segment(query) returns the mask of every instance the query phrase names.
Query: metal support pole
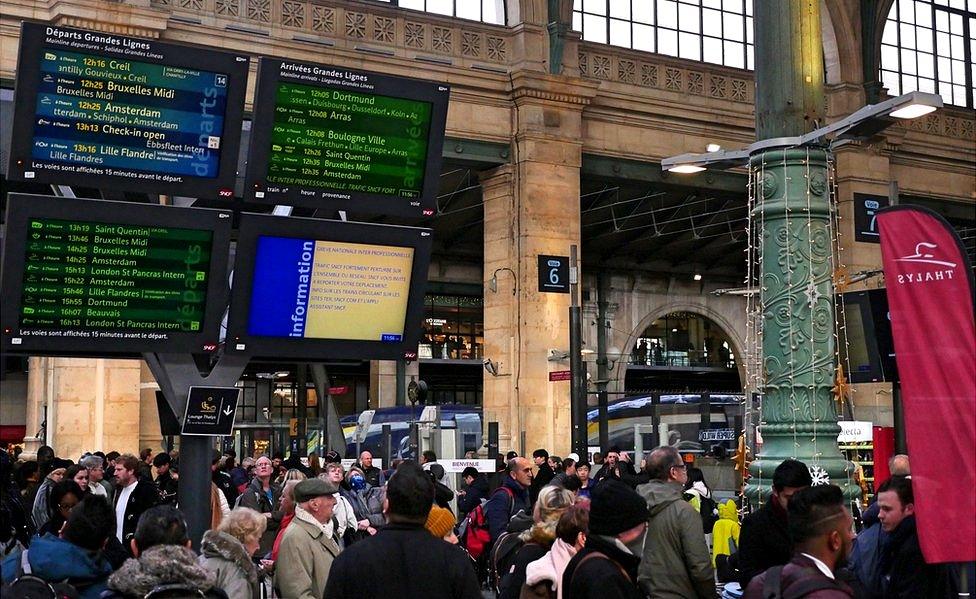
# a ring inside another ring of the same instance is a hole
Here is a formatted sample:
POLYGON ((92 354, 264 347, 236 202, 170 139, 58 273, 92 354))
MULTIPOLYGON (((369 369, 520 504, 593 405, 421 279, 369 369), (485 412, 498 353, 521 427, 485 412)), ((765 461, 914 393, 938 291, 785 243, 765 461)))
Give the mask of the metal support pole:
POLYGON ((597 345, 598 415, 599 445, 601 449, 605 451, 609 445, 608 416, 608 397, 607 388, 609 375, 607 351, 607 330, 608 326, 607 315, 608 304, 607 299, 607 278, 601 269, 597 276, 597 304, 598 308, 597 331, 597 345))
POLYGON ((307 406, 307 363, 298 363, 296 371, 296 403, 298 424, 296 433, 297 439, 297 445, 296 449, 299 457, 307 455, 307 415, 308 411, 307 406))
POLYGON ((499 423, 496 421, 488 422, 488 432, 487 455, 488 459, 496 459, 499 453, 499 423))
POLYGON ((582 347, 581 332, 581 309, 578 298, 578 284, 577 245, 572 245, 570 249, 570 287, 571 305, 569 310, 570 330, 570 347, 571 393, 570 401, 572 429, 571 449, 579 455, 586 454, 586 409, 585 376, 581 352, 582 347))
POLYGON ((388 424, 383 424, 381 430, 382 439, 381 442, 381 448, 384 468, 390 468, 392 461, 392 427, 388 424))
POLYGON ((406 361, 402 359, 397 359, 395 362, 396 369, 395 378, 395 387, 396 391, 395 406, 406 406, 406 361))

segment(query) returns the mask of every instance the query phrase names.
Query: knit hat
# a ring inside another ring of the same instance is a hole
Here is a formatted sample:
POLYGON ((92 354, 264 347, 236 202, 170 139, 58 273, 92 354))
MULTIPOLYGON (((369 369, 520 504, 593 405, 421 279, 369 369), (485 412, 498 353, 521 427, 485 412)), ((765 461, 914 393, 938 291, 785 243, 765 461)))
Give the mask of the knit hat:
POLYGON ((323 459, 323 463, 341 463, 341 457, 338 452, 334 451, 335 450, 330 450, 324 454, 323 459))
POLYGON ((430 511, 425 526, 427 530, 436 537, 443 538, 452 531, 456 522, 454 515, 450 510, 434 505, 430 511))
POLYGON ((594 488, 591 493, 589 532, 595 535, 614 536, 631 529, 648 519, 649 515, 648 509, 645 501, 639 494, 624 483, 615 479, 606 479, 594 488))

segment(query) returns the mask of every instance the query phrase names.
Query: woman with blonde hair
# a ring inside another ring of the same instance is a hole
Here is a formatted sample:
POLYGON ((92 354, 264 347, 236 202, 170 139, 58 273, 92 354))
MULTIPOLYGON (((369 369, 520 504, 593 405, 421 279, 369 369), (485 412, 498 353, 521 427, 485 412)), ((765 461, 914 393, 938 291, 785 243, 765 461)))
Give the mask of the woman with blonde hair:
POLYGON ((533 525, 519 536, 523 544, 505 569, 506 573, 499 583, 498 599, 518 599, 526 577, 526 568, 528 564, 541 558, 550 550, 556 538, 556 529, 560 516, 577 500, 574 493, 561 487, 550 485, 541 489, 533 510, 533 525))
POLYGON ((259 572, 251 558, 259 550, 261 537, 267 525, 267 518, 257 511, 244 507, 239 507, 232 510, 221 522, 217 529, 208 531, 204 534, 201 544, 200 564, 215 574, 216 580, 215 586, 223 590, 230 599, 258 599, 260 595, 259 572))

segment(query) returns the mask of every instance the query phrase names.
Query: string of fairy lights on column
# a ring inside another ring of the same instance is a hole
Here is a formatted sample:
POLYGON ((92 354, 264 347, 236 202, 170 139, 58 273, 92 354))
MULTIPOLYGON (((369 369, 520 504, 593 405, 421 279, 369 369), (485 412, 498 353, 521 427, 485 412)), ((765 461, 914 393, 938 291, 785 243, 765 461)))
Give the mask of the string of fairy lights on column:
MULTIPOLYGON (((831 241, 831 273, 835 286, 833 297, 835 312, 835 324, 833 332, 835 344, 835 364, 844 363, 844 371, 837 373, 836 383, 836 392, 841 404, 840 420, 844 419, 843 405, 847 391, 854 388, 847 386, 846 377, 850 372, 850 356, 845 303, 841 289, 836 289, 840 280, 839 273, 843 278, 842 286, 846 287, 847 282, 846 269, 843 258, 843 248, 840 243, 840 223, 841 217, 837 197, 836 162, 832 153, 827 153, 828 203, 829 208, 828 231, 831 241), (844 352, 840 350, 841 338, 844 344, 844 352)), ((852 484, 852 468, 845 464, 845 472, 848 489, 852 484)), ((852 420, 856 420, 853 397, 850 406, 852 420)))
POLYGON ((817 391, 816 387, 817 361, 815 337, 815 310, 820 295, 817 287, 814 257, 812 202, 812 182, 810 164, 810 150, 808 146, 805 150, 805 184, 806 214, 807 218, 806 227, 806 234, 808 242, 808 260, 809 264, 806 293, 809 310, 810 329, 809 331, 811 376, 807 400, 811 415, 813 419, 813 431, 811 441, 814 447, 813 462, 815 468, 819 466, 822 454, 818 442, 819 412, 816 408, 816 399, 817 391))
MULTIPOLYGON (((759 402, 758 408, 759 414, 754 425, 757 432, 761 433, 762 425, 766 423, 763 418, 763 408, 765 373, 762 348, 763 315, 761 294, 763 285, 762 274, 763 254, 764 250, 763 233, 765 229, 764 208, 761 197, 763 192, 762 185, 765 174, 765 162, 757 166, 751 166, 748 188, 747 239, 746 257, 747 263, 747 273, 745 283, 748 291, 746 310, 747 342, 749 346, 749 358, 746 363, 747 381, 751 388, 756 390, 759 402), (758 223, 755 216, 758 211, 759 216, 758 223)), ((759 461, 759 478, 762 479, 762 461, 759 461)))

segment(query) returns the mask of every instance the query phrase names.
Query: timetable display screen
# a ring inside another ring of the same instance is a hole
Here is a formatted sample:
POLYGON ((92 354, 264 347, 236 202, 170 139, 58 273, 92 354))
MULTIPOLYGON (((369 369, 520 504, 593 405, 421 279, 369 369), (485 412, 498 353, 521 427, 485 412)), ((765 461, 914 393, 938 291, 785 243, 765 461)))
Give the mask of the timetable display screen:
POLYGON ((260 236, 257 243, 248 327, 248 334, 266 336, 361 340, 397 342, 402 340, 415 249, 309 239, 260 236))
POLYGON ((242 217, 228 336, 227 350, 246 352, 256 356, 296 356, 324 358, 391 359, 415 356, 421 329, 422 301, 430 255, 430 233, 428 229, 305 219, 246 215, 242 217))
POLYGON ((433 199, 437 188, 449 87, 439 84, 353 71, 334 67, 261 59, 255 112, 264 116, 253 124, 246 190, 248 199, 261 202, 341 209, 360 212, 419 216, 433 214, 433 199))
MULTIPOLYGON (((231 214, 222 212, 226 227, 184 226, 168 222, 175 215, 192 218, 185 209, 72 199, 49 202, 42 196, 21 196, 11 204, 8 226, 23 224, 22 245, 9 238, 4 251, 4 297, 20 298, 16 306, 4 307, 4 333, 12 348, 32 346, 38 341, 67 344, 112 344, 120 341, 136 347, 142 342, 147 350, 187 337, 200 337, 204 341, 192 351, 205 351, 204 345, 215 345, 214 321, 223 310, 223 281, 211 281, 226 274, 213 266, 225 263, 231 214), (74 201, 73 215, 55 215, 43 208, 74 201)), ((220 211, 201 211, 199 223, 221 219, 220 211)))
POLYGON ((209 197, 231 197, 240 135, 241 107, 248 60, 243 57, 106 34, 41 25, 24 24, 15 103, 15 133, 11 156, 11 174, 16 178, 64 184, 69 181, 92 187, 113 187, 136 191, 155 191, 209 197))

